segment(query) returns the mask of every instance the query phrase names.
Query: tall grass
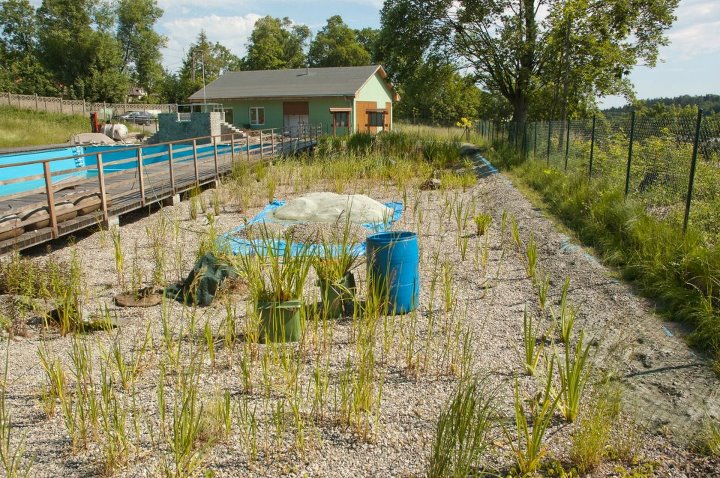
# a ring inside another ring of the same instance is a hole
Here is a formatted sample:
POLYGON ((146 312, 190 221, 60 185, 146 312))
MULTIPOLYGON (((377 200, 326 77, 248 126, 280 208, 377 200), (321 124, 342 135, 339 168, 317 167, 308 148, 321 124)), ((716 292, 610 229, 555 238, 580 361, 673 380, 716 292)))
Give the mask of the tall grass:
POLYGON ((488 435, 493 426, 494 413, 492 395, 486 388, 485 384, 477 379, 473 379, 461 384, 451 397, 439 417, 433 444, 427 467, 427 478, 463 478, 469 476, 474 476, 483 453, 489 445, 488 435))
POLYGON ((33 111, 18 109, 6 106, 0 106, 0 148, 66 143, 74 133, 90 132, 90 122, 85 116, 33 111))

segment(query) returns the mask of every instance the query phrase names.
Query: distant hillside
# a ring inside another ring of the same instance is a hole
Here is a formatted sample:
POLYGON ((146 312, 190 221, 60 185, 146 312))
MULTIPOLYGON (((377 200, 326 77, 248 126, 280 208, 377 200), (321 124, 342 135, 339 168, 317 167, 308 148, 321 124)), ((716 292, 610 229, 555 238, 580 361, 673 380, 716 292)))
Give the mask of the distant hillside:
MULTIPOLYGON (((637 102, 651 109, 654 105, 660 104, 666 107, 670 107, 674 106, 678 107, 693 106, 697 105, 707 114, 720 114, 720 95, 712 94, 704 95, 685 95, 669 98, 656 98, 644 100, 640 100, 637 102)), ((613 107, 602 110, 608 113, 622 113, 629 112, 632 107, 630 104, 622 107, 613 107)))

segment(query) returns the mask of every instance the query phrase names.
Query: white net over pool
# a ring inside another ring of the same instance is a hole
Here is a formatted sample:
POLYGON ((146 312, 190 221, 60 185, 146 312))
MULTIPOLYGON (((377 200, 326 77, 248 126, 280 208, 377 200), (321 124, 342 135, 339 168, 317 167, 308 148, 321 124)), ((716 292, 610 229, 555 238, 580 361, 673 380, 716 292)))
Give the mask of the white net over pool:
POLYGON ((289 201, 269 214, 268 217, 279 221, 318 223, 332 223, 349 221, 356 224, 369 223, 382 223, 392 218, 393 210, 381 203, 367 196, 358 194, 348 195, 337 194, 329 192, 316 192, 289 201))

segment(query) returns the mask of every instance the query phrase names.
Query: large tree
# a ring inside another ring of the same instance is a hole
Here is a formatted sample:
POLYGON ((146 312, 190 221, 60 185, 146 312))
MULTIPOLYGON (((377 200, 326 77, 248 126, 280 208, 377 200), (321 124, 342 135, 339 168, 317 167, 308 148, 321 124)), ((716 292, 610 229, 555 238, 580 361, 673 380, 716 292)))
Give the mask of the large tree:
POLYGON ((90 0, 44 0, 37 12, 40 57, 46 67, 60 84, 61 92, 75 98, 83 98, 99 101, 122 101, 125 97, 128 87, 128 76, 123 70, 121 45, 112 31, 116 21, 116 13, 110 2, 98 2, 90 0))
POLYGON ((367 27, 361 29, 355 30, 357 40, 360 44, 370 55, 372 64, 376 64, 378 57, 378 44, 381 30, 367 27))
POLYGON ((626 76, 635 65, 655 66, 659 46, 667 43, 665 33, 674 20, 673 12, 680 0, 385 0, 382 12, 381 50, 384 58, 390 60, 397 74, 411 74, 427 57, 440 56, 448 58, 458 66, 473 71, 477 81, 489 90, 505 97, 513 107, 513 120, 526 121, 533 98, 540 94, 553 94, 566 112, 568 103, 591 97, 630 92, 632 88, 626 76))
POLYGON ((38 59, 37 41, 37 26, 35 18, 35 11, 28 0, 5 0, 0 6, 0 90, 29 94, 57 94, 57 89, 51 75, 43 66, 38 59))
POLYGON ((247 46, 248 53, 243 62, 244 69, 251 70, 261 70, 299 68, 305 66, 307 59, 304 51, 305 45, 310 35, 310 31, 307 26, 294 24, 289 18, 280 19, 267 16, 258 20, 255 24, 247 46))
POLYGON ((400 87, 400 93, 403 99, 399 102, 395 113, 398 117, 410 119, 417 122, 447 125, 455 124, 461 117, 472 118, 477 118, 481 92, 470 78, 464 77, 457 73, 451 65, 422 64, 414 74, 407 78, 400 87))
POLYGON ((345 24, 339 14, 329 18, 326 25, 317 34, 311 43, 309 54, 311 65, 317 67, 358 66, 371 64, 371 55, 358 40, 357 32, 345 24))
POLYGON ((117 28, 117 37, 122 46, 123 56, 122 70, 129 72, 134 83, 151 93, 158 89, 163 78, 163 70, 161 64, 162 56, 159 50, 165 46, 168 39, 154 31, 154 26, 163 14, 163 10, 158 7, 156 0, 120 0, 117 6, 118 23, 117 28))
POLYGON ((218 42, 212 43, 205 32, 201 30, 195 43, 191 44, 180 71, 178 84, 180 97, 185 99, 202 88, 204 84, 210 83, 219 77, 223 72, 240 69, 241 60, 228 49, 218 42))

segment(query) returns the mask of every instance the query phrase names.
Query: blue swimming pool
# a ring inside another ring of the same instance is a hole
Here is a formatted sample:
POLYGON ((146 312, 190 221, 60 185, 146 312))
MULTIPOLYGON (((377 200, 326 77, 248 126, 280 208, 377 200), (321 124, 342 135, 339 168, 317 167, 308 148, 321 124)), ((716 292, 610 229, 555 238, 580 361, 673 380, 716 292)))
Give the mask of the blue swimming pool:
MULTIPOLYGON (((91 166, 97 166, 97 153, 102 153, 104 174, 108 174, 119 171, 137 168, 137 161, 126 161, 137 157, 137 146, 111 145, 107 146, 75 146, 23 152, 0 155, 0 164, 4 165, 59 158, 67 158, 50 162, 50 172, 64 171, 91 166)), ((44 179, 34 179, 8 184, 1 183, 14 179, 43 174, 42 163, 0 168, 0 197, 44 187, 44 179)), ((143 165, 148 165, 168 160, 169 152, 168 148, 172 146, 173 162, 191 161, 193 157, 192 142, 167 145, 142 146, 143 165)), ((51 177, 53 185, 59 185, 64 181, 80 178, 97 176, 97 169, 89 169, 51 177)), ((198 159, 212 157, 215 153, 211 144, 197 146, 198 159)), ((230 154, 230 145, 218 145, 218 154, 230 154)), ((236 152, 245 150, 244 146, 236 146, 236 152)), ((251 148, 258 147, 254 144, 251 148)))

